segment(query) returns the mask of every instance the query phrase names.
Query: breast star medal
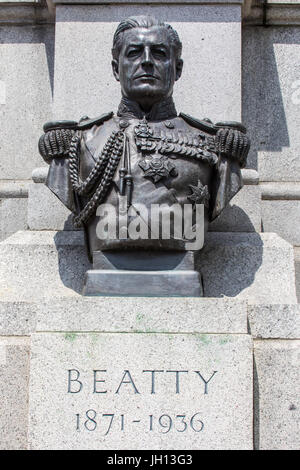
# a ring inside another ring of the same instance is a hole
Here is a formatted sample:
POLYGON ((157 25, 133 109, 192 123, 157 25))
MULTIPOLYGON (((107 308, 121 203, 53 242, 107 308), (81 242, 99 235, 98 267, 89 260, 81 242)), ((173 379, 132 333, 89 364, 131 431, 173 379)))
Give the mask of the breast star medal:
POLYGON ((158 154, 156 154, 149 158, 146 158, 139 162, 139 166, 142 168, 145 173, 144 177, 149 177, 156 183, 162 179, 162 178, 166 178, 170 176, 177 177, 177 171, 175 165, 171 162, 170 162, 166 156, 162 156, 158 154))
POLYGON ((197 186, 191 185, 189 185, 190 190, 191 188, 192 194, 191 194, 186 197, 192 201, 194 205, 197 204, 204 204, 205 208, 209 206, 209 201, 210 197, 208 189, 208 186, 205 185, 205 186, 201 184, 200 180, 198 180, 198 184, 197 186))

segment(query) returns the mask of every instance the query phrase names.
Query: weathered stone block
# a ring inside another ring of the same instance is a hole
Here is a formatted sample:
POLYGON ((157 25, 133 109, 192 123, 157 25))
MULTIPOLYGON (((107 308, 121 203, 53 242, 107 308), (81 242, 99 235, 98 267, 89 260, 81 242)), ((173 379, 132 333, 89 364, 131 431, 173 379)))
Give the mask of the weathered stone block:
POLYGON ((299 375, 300 341, 296 340, 258 340, 254 341, 255 379, 254 395, 256 448, 263 450, 299 450, 299 431, 300 417, 299 388, 300 384, 299 375))
POLYGON ((0 290, 1 300, 12 300, 25 301, 40 300, 45 298, 78 296, 82 290, 84 274, 90 267, 85 251, 82 232, 50 232, 44 231, 38 232, 26 231, 17 233, 0 243, 2 251, 0 257, 0 290))
POLYGON ((300 305, 298 304, 290 305, 292 304, 287 304, 283 305, 248 305, 248 311, 249 329, 253 338, 279 338, 300 339, 300 305))
POLYGON ((293 245, 300 245, 300 200, 262 200, 262 218, 263 230, 266 232, 275 232, 283 238, 293 245))
POLYGON ((1 49, 0 53, 1 69, 1 83, 4 91, 0 111, 1 123, 0 179, 30 179, 33 168, 43 164, 37 148, 38 139, 42 132, 42 125, 52 117, 52 100, 54 47, 54 25, 32 27, 32 26, 2 26, 0 32, 1 49))
POLYGON ((247 333, 247 308, 244 302, 234 299, 177 298, 103 297, 99 299, 83 297, 82 298, 32 302, 10 302, 0 301, 0 335, 28 335, 36 331, 70 331, 121 332, 125 331, 134 332, 151 332, 192 333, 196 332, 209 333, 247 333))
POLYGON ((36 326, 37 308, 37 304, 30 302, 4 302, 0 300, 0 336, 16 336, 29 335, 35 331, 36 326))
POLYGON ((213 232, 261 232, 261 192, 259 186, 251 185, 245 185, 234 197, 229 204, 217 219, 210 224, 209 230, 213 232))
POLYGON ((32 183, 29 187, 28 214, 28 225, 30 230, 74 230, 72 222, 72 214, 43 183, 32 183))
POLYGON ((296 303, 294 259, 292 246, 277 235, 270 233, 261 234, 229 233, 209 233, 204 248, 199 254, 198 268, 202 274, 205 297, 217 297, 224 296, 233 297, 237 296, 253 304, 296 303))
POLYGON ((0 199, 13 198, 27 198, 28 196, 28 188, 30 181, 22 180, 0 180, 0 199))
POLYGON ((25 230, 27 227, 27 198, 10 198, 6 199, 0 199, 0 241, 10 236, 14 233, 20 230, 25 230))
POLYGON ((33 334, 32 341, 30 392, 29 444, 31 449, 150 449, 252 449, 252 339, 246 335, 148 334, 47 333, 33 334))
POLYGON ((29 354, 30 342, 29 338, 0 337, 0 450, 21 450, 27 448, 28 410, 29 365, 29 354))
POLYGON ((176 298, 166 298, 102 297, 101 299, 87 298, 62 300, 49 302, 41 302, 36 306, 37 316, 37 331, 71 331, 120 332, 124 331, 135 332, 151 332, 192 333, 196 332, 207 333, 247 333, 247 309, 245 303, 235 299, 176 298))

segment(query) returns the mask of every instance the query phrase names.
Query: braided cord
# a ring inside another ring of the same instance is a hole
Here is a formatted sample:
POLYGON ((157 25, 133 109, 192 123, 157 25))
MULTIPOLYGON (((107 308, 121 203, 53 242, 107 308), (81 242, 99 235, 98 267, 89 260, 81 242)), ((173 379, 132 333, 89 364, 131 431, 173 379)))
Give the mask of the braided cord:
MULTIPOLYGON (((110 152, 107 151, 106 161, 106 165, 98 187, 91 198, 79 214, 74 219, 74 225, 78 228, 92 216, 97 209, 98 205, 102 203, 108 191, 123 152, 124 132, 113 132, 112 141, 110 141, 110 152)), ((79 155, 78 146, 74 141, 74 149, 79 155)), ((96 178, 93 173, 92 178, 96 178)), ((77 164, 77 172, 78 170, 78 162, 77 164)))
POLYGON ((71 142, 69 153, 69 169, 71 182, 74 190, 80 195, 85 195, 89 193, 92 189, 101 176, 107 164, 110 155, 113 149, 118 132, 117 131, 113 131, 106 143, 94 167, 89 174, 86 179, 82 182, 79 176, 79 165, 80 143, 80 137, 79 132, 75 134, 71 142))

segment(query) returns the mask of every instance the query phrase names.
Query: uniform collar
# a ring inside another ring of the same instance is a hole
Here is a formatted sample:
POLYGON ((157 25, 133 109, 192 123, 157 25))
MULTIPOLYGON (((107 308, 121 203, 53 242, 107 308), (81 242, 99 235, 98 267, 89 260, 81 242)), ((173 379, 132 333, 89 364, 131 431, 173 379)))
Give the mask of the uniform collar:
POLYGON ((149 121, 155 121, 162 120, 171 119, 177 116, 176 109, 172 97, 166 99, 153 105, 149 113, 146 113, 142 110, 137 102, 129 100, 128 98, 122 97, 118 110, 117 115, 120 117, 126 117, 142 119, 144 117, 149 121))

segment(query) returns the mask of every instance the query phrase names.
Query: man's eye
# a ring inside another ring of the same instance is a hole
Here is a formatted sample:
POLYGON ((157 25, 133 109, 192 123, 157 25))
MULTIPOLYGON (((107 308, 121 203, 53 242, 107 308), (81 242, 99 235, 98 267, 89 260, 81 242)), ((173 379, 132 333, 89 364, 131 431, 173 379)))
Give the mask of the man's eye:
POLYGON ((129 51, 128 50, 127 57, 133 57, 139 55, 139 52, 141 52, 137 49, 133 49, 129 51))
POLYGON ((164 50, 160 49, 154 49, 152 52, 153 56, 160 58, 165 58, 166 56, 166 52, 164 50))

